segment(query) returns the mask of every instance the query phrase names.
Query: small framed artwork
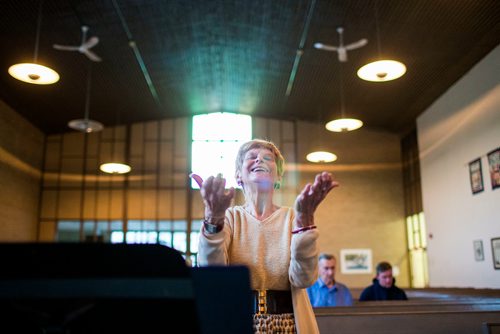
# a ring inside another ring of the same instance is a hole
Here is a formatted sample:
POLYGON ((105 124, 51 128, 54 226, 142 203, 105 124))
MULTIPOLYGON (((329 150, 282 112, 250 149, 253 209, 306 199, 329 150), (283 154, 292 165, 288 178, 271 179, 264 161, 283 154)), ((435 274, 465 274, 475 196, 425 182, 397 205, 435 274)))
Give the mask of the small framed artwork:
POLYGON ((372 253, 371 249, 343 249, 340 251, 341 263, 341 272, 344 274, 370 274, 372 271, 372 253))
POLYGON ((476 262, 477 261, 484 261, 484 253, 482 240, 477 240, 473 241, 474 254, 476 262))
POLYGON ((488 156, 489 170, 491 181, 492 189, 500 188, 500 148, 498 148, 488 153, 487 158, 488 156))
POLYGON ((494 269, 499 270, 500 268, 500 237, 496 238, 491 239, 491 244, 493 259, 494 269))
POLYGON ((482 173, 481 159, 479 158, 469 163, 469 169, 471 188, 473 194, 476 194, 483 191, 484 187, 482 173))

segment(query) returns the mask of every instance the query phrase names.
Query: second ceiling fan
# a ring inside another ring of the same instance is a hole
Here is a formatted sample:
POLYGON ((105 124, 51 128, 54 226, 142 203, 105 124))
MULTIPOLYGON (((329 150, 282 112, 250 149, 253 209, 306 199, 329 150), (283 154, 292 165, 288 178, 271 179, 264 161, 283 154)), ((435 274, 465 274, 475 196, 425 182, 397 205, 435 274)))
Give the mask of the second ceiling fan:
POLYGON ((315 48, 327 51, 336 51, 338 54, 338 60, 341 62, 347 62, 347 51, 353 50, 364 46, 368 43, 368 39, 362 39, 356 42, 348 44, 349 45, 344 45, 343 37, 344 27, 339 27, 336 29, 339 35, 339 46, 334 46, 321 43, 315 43, 314 46, 315 48))
POLYGON ((53 47, 58 50, 67 51, 77 51, 81 53, 86 55, 89 59, 95 62, 100 62, 103 60, 93 52, 90 49, 99 43, 99 38, 95 36, 90 37, 88 40, 86 38, 89 27, 85 25, 81 26, 82 34, 82 38, 80 46, 74 46, 54 44, 53 47))

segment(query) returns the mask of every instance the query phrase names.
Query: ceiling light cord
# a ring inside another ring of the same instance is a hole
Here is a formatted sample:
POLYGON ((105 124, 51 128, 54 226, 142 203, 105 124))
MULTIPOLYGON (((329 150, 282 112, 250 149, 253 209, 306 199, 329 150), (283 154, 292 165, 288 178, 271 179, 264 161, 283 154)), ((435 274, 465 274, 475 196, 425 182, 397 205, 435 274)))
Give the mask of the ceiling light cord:
POLYGON ((90 61, 88 64, 88 68, 86 94, 85 105, 84 116, 84 120, 87 121, 90 119, 89 113, 90 105, 91 82, 92 74, 92 65, 90 61))
POLYGON ((90 102, 91 92, 92 70, 92 62, 89 60, 87 70, 87 76, 85 97, 84 114, 83 119, 78 119, 72 120, 68 122, 68 126, 73 129, 81 132, 88 133, 101 131, 104 127, 102 123, 90 119, 90 102))
POLYGON ((378 16, 378 11, 377 0, 375 0, 374 3, 375 22, 376 27, 376 31, 377 43, 378 53, 379 59, 382 59, 381 44, 380 36, 380 32, 378 16))
POLYGON ((34 59, 33 63, 37 63, 38 59, 39 43, 41 26, 42 18, 42 14, 43 0, 40 0, 39 3, 38 15, 37 22, 36 34, 35 41, 35 46, 33 59, 34 59))
POLYGON ((43 85, 48 85, 57 82, 60 78, 59 74, 51 68, 37 63, 38 59, 40 34, 41 30, 42 14, 43 0, 39 0, 39 4, 37 22, 36 28, 35 43, 33 58, 34 58, 33 63, 18 63, 13 65, 8 68, 8 73, 13 77, 18 80, 32 84, 43 85))
POLYGON ((382 56, 379 25, 377 0, 374 0, 374 13, 375 17, 376 33, 378 52, 378 60, 367 64, 358 69, 357 74, 361 79, 374 82, 385 82, 397 79, 406 73, 406 67, 403 63, 396 60, 388 59, 383 59, 382 56))
POLYGON ((325 126, 327 130, 335 132, 341 132, 352 131, 358 129, 363 126, 363 122, 361 120, 353 118, 346 118, 345 114, 346 114, 344 91, 344 71, 342 62, 340 62, 339 66, 339 90, 340 94, 339 98, 340 102, 340 118, 328 122, 325 126))
POLYGON ((341 118, 344 119, 345 117, 345 109, 344 90, 343 69, 342 62, 341 64, 340 62, 339 78, 340 76, 340 102, 341 118))

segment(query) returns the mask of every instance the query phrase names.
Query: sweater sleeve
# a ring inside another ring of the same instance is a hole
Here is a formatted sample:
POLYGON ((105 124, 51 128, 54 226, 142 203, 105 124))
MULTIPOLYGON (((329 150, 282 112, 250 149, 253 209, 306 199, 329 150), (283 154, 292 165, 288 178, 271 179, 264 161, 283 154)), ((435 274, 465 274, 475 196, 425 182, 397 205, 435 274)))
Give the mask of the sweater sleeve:
POLYGON ((210 234, 205 231, 203 224, 201 228, 198 247, 198 262, 200 266, 221 265, 228 265, 229 261, 228 251, 231 240, 231 227, 228 221, 231 218, 227 211, 223 230, 218 233, 210 234))
POLYGON ((291 285, 297 288, 306 288, 314 284, 318 276, 318 263, 317 256, 318 258, 317 241, 319 234, 316 230, 310 230, 305 232, 293 235, 291 243, 291 258, 289 270, 289 278, 291 285))

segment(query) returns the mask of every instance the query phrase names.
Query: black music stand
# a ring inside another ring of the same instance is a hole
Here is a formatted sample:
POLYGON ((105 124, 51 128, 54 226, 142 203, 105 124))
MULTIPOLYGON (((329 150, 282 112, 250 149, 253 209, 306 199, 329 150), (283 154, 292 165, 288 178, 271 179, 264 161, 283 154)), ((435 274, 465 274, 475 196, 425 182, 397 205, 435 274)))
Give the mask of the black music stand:
POLYGON ((217 333, 224 333, 253 334, 252 310, 252 294, 250 289, 249 272, 248 268, 243 266, 225 266, 221 267, 205 267, 193 268, 192 275, 200 324, 202 324, 202 334, 217 333))
MULTIPOLYGON (((225 293, 219 297, 220 304, 214 303, 207 297, 210 290, 195 288, 200 280, 209 283, 216 277, 215 287, 236 276, 244 281, 237 286, 246 288, 236 295, 246 296, 248 288, 248 273, 246 268, 226 268, 229 274, 217 269, 190 270, 179 252, 168 247, 157 245, 143 245, 80 243, 9 243, 0 245, 0 332, 39 333, 158 333, 235 333, 222 330, 212 324, 226 321, 226 315, 218 310, 226 306, 225 293), (212 318, 207 320, 208 313, 198 314, 210 309, 212 318)), ((235 312, 244 317, 239 326, 248 326, 249 311, 244 306, 233 310, 228 316, 234 316, 235 312)), ((247 297, 235 297, 236 301, 247 297)))

